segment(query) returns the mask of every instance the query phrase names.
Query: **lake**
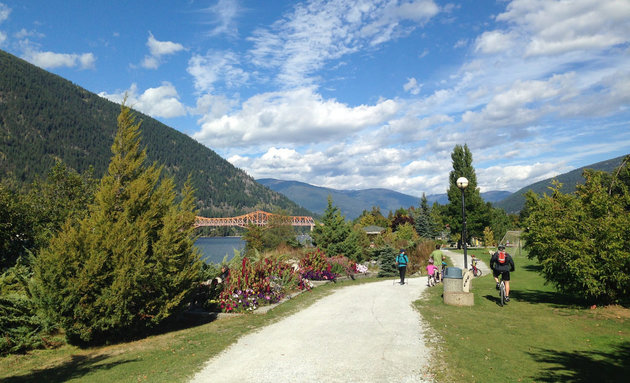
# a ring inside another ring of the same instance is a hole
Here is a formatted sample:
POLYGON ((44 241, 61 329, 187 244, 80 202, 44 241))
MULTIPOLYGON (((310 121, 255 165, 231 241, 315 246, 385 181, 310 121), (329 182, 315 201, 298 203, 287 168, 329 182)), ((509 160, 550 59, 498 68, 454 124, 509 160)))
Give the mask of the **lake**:
POLYGON ((227 260, 234 258, 234 249, 241 251, 245 248, 245 241, 240 237, 199 237, 195 243, 195 246, 199 248, 203 260, 207 263, 211 263, 220 264, 226 255, 227 253, 227 260))

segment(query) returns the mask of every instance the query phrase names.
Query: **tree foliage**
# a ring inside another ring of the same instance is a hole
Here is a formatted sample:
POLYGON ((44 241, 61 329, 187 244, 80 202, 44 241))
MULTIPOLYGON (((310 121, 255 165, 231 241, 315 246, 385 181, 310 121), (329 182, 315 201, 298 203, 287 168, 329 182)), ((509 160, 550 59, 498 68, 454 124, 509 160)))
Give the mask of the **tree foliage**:
POLYGON ((615 302, 630 294, 630 172, 628 164, 629 156, 613 175, 602 171, 584 170, 585 184, 578 186, 575 194, 563 194, 560 190, 561 184, 555 183, 551 190, 551 195, 537 196, 533 191, 526 194, 529 215, 526 221, 526 229, 524 236, 530 257, 537 258, 541 265, 543 275, 561 291, 570 292, 598 301, 615 302))
POLYGON ((333 205, 332 197, 328 196, 328 204, 323 216, 321 222, 316 225, 312 233, 314 244, 321 249, 330 257, 341 254, 346 256, 351 259, 356 260, 359 249, 357 241, 359 239, 358 235, 352 235, 351 224, 345 221, 345 217, 341 215, 339 208, 333 205))
POLYGON ((201 261, 193 245, 192 233, 195 216, 193 190, 188 181, 182 189, 180 202, 175 203, 174 181, 168 177, 161 178, 161 168, 156 165, 145 166, 146 152, 140 149, 140 125, 127 107, 123 106, 118 119, 118 130, 112 146, 112 157, 107 174, 102 178, 88 215, 75 223, 71 220, 67 220, 63 228, 40 253, 34 268, 34 297, 47 316, 61 325, 72 343, 98 343, 117 340, 139 335, 145 330, 157 326, 179 309, 199 278, 201 261))

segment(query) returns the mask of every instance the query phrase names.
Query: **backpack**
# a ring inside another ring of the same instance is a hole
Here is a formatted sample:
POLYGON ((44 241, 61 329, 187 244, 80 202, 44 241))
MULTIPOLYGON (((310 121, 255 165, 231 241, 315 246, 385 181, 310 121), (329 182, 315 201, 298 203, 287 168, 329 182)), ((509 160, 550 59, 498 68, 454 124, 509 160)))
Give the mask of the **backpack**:
POLYGON ((498 254, 498 261, 500 264, 504 264, 506 261, 506 253, 502 251, 501 250, 498 254))

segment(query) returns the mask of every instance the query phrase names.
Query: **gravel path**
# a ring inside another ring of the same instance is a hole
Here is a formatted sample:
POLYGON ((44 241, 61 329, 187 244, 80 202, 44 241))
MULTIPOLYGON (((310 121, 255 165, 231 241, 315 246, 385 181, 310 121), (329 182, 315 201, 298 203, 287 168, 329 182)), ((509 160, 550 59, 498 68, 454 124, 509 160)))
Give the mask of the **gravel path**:
POLYGON ((207 362, 205 367, 193 377, 192 382, 422 382, 430 382, 427 371, 430 353, 424 341, 424 333, 427 329, 419 314, 411 305, 426 287, 426 277, 408 279, 409 284, 402 286, 389 280, 346 287, 338 290, 307 308, 259 331, 245 336, 221 354, 207 362))
MULTIPOLYGON (((441 251, 450 258, 454 266, 461 268, 464 266, 464 259, 463 254, 455 252, 448 250, 442 249, 441 251)), ((489 267, 479 258, 477 265, 478 268, 482 271, 483 275, 491 275, 491 271, 489 267)), ((471 268, 471 258, 469 253, 467 259, 467 268, 471 268)))

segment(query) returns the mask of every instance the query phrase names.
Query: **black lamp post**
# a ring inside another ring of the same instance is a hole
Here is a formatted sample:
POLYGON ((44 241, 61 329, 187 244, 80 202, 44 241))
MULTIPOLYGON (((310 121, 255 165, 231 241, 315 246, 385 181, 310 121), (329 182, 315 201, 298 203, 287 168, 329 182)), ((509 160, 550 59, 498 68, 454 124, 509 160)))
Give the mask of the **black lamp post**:
POLYGON ((468 186, 469 182, 466 177, 461 177, 457 179, 456 183, 462 194, 462 217, 463 221, 462 232, 462 241, 464 253, 464 271, 467 270, 467 255, 466 232, 466 221, 465 204, 464 189, 468 186))

